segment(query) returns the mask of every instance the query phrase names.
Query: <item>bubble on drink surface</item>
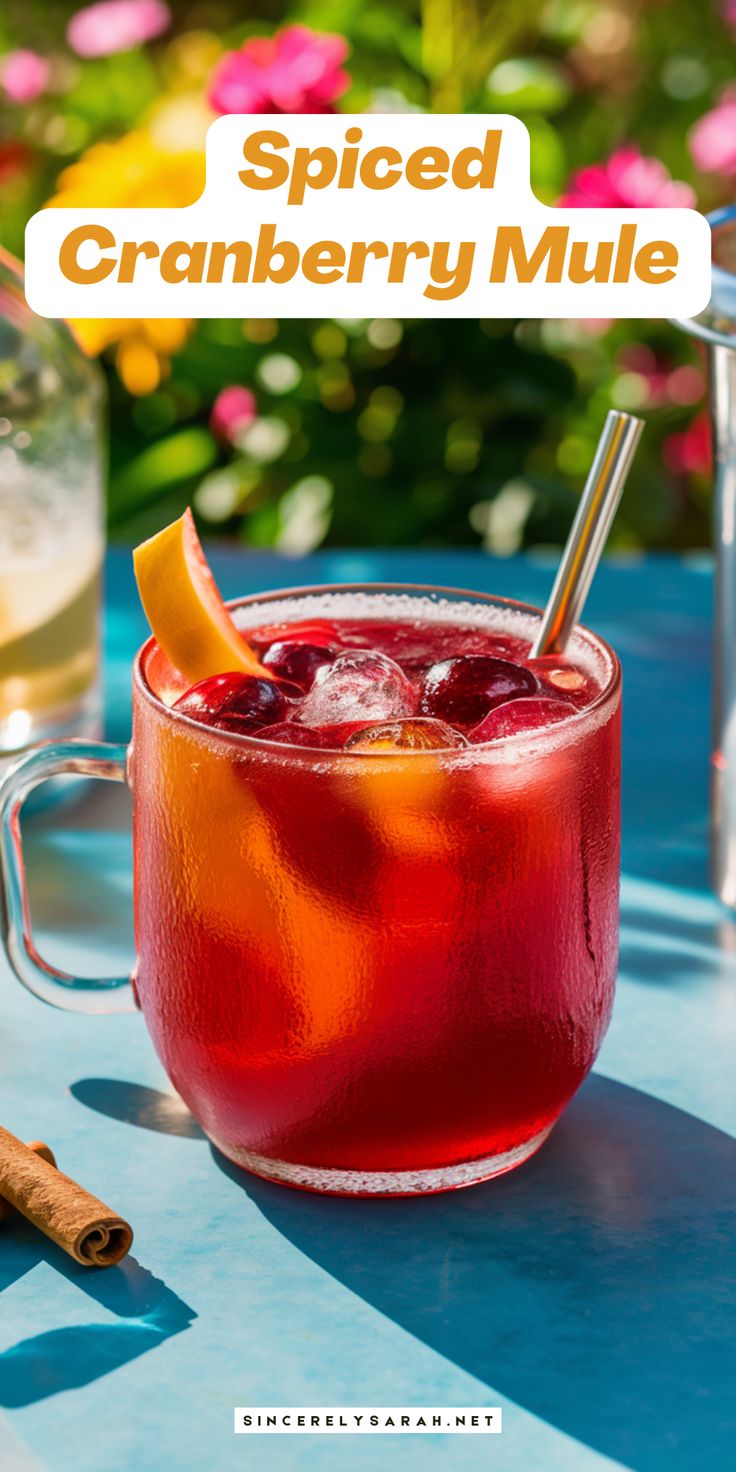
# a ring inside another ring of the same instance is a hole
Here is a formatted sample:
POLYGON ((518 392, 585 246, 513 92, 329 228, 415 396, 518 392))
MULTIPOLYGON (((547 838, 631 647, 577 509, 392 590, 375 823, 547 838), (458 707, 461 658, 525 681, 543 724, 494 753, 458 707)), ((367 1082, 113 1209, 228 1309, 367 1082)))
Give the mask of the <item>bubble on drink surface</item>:
POLYGON ((547 656, 532 662, 532 667, 540 680, 542 687, 572 702, 579 708, 590 703, 597 693, 599 686, 590 674, 556 656, 547 656))
POLYGON ((387 722, 412 715, 417 707, 418 693, 398 665, 387 656, 371 651, 355 650, 339 655, 333 664, 319 669, 312 687, 301 704, 298 717, 301 722, 313 726, 321 726, 352 722, 387 722))
POLYGON ((442 750, 466 747, 468 743, 464 736, 443 722, 429 718, 416 717, 382 724, 356 731, 345 744, 345 750, 369 753, 442 750))
POLYGON ((468 732, 468 740, 473 744, 496 740, 526 732, 540 731, 557 724, 571 716, 577 714, 577 708, 569 701, 544 696, 534 697, 529 696, 510 701, 491 710, 480 723, 468 732))

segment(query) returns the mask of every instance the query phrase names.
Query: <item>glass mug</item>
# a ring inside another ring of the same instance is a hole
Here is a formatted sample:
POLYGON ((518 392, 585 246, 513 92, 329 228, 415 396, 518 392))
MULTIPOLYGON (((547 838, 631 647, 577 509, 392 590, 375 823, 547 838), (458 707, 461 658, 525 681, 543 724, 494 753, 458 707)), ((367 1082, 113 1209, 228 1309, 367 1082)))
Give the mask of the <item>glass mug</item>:
MULTIPOLYGON (((17 764, 3 788, 2 833, 9 959, 21 981, 44 1000, 77 1011, 142 1010, 156 1049, 174 1086, 217 1148, 237 1164, 268 1178, 308 1189, 353 1194, 414 1194, 468 1185, 515 1167, 537 1149, 592 1066, 609 1020, 617 963, 619 864, 620 671, 615 654, 595 635, 578 628, 569 652, 595 668, 600 689, 588 706, 555 727, 463 749, 372 754, 314 750, 208 729, 158 698, 177 677, 151 638, 134 662, 132 747, 66 741, 38 748, 17 764), (132 980, 77 980, 42 961, 32 942, 18 816, 27 793, 41 780, 68 772, 129 782, 134 803, 134 890, 137 960, 132 980)), ((539 612, 519 604, 454 590, 372 585, 258 595, 230 604, 240 627, 315 616, 334 618, 350 597, 380 598, 381 616, 503 621, 524 618, 531 637, 539 612)))

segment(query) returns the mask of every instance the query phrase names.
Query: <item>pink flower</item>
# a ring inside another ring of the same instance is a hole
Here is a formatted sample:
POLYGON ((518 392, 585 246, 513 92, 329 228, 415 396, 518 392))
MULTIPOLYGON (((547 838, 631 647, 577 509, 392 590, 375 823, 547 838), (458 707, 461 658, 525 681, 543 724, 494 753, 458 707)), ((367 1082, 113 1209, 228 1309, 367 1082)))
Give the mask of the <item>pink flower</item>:
POLYGON ((647 405, 652 406, 665 404, 668 400, 667 389, 669 374, 669 364, 646 344, 635 343, 626 346, 617 355, 617 362, 625 372, 633 374, 642 380, 645 388, 647 405))
POLYGON ((646 396, 644 402, 650 407, 660 407, 671 404, 689 405, 699 402, 705 391, 705 383, 703 375, 699 368, 689 364, 673 366, 668 359, 655 353, 646 343, 633 343, 624 347, 617 355, 616 362, 624 371, 635 375, 641 380, 646 396))
POLYGON ((652 207, 692 207, 695 203, 694 191, 685 182, 673 181, 666 167, 660 160, 643 156, 635 145, 625 145, 619 149, 605 162, 582 168, 571 177, 566 194, 558 201, 560 207, 592 208, 601 207, 635 208, 652 207))
POLYGON ((171 21, 171 12, 163 0, 99 0, 74 14, 69 23, 66 35, 69 46, 80 56, 87 58, 106 56, 135 47, 158 36, 167 29, 171 21))
POLYGON ((665 439, 662 450, 663 459, 667 469, 676 474, 707 474, 712 466, 712 449, 710 419, 708 412, 704 410, 695 417, 684 432, 672 434, 665 439))
POLYGON ((714 172, 729 177, 736 176, 736 89, 729 88, 722 93, 715 108, 703 116, 694 126, 689 135, 689 149, 696 166, 704 172, 714 172))
POLYGON ((213 433, 222 440, 232 443, 239 432, 249 426, 256 418, 256 402, 251 390, 239 385, 232 385, 224 389, 218 394, 212 407, 209 423, 213 433))
POLYGON ((13 102, 21 104, 32 102, 46 90, 50 74, 50 67, 47 60, 32 50, 20 49, 9 54, 4 60, 0 74, 3 88, 6 94, 13 102))
POLYGON ((216 66, 211 81, 208 101, 218 113, 325 113, 333 111, 333 104, 350 86, 350 77, 340 68, 350 48, 340 35, 318 34, 300 24, 281 29, 272 39, 252 37, 240 50, 226 53, 216 66))

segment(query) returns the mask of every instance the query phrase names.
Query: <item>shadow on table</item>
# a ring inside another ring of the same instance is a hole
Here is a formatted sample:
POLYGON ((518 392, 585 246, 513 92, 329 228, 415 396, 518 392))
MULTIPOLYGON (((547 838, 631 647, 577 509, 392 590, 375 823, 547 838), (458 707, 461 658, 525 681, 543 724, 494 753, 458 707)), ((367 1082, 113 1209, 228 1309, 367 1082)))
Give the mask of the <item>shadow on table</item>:
POLYGON ((494 1389, 589 1446, 641 1472, 699 1472, 703 1466, 726 1466, 733 1452, 733 1428, 726 1425, 736 1370, 736 1292, 734 1274, 736 1211, 736 1141, 691 1116, 603 1077, 592 1077, 572 1104, 547 1146, 521 1170, 474 1189, 426 1198, 376 1201, 327 1198, 296 1192, 247 1176, 216 1153, 217 1164, 242 1188, 280 1233, 330 1274, 413 1334, 494 1389))
POLYGON ((736 922, 707 890, 667 884, 625 874, 622 878, 621 909, 620 973, 625 979, 652 986, 665 984, 689 988, 720 981, 730 988, 736 978, 736 922))
POLYGON ((202 1140, 206 1139, 206 1135, 180 1098, 157 1089, 125 1081, 106 1078, 84 1078, 70 1084, 70 1092, 77 1101, 100 1114, 157 1133, 202 1140))
POLYGON ((18 1217, 4 1227, 0 1263, 0 1292, 42 1262, 49 1265, 116 1318, 114 1322, 77 1324, 29 1337, 0 1354, 0 1406, 11 1408, 26 1406, 60 1392, 85 1386, 152 1349, 189 1326, 197 1315, 171 1289, 129 1256, 118 1267, 102 1270, 86 1269, 77 1264, 18 1217))

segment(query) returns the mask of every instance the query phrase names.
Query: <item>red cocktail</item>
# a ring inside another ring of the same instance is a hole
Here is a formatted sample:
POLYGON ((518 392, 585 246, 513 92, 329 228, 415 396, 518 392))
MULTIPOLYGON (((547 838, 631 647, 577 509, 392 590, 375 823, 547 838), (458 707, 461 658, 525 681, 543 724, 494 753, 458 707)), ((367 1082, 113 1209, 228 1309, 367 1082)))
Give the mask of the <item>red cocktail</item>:
POLYGON ((140 654, 135 678, 133 771, 138 965, 135 987, 154 1041, 171 1079, 214 1142, 236 1162, 267 1177, 314 1189, 352 1193, 413 1193, 469 1184, 518 1165, 537 1148, 592 1065, 609 1019, 617 960, 620 672, 614 654, 592 634, 578 629, 564 659, 528 660, 537 611, 470 594, 370 587, 265 596, 236 605, 234 618, 275 680, 270 693, 252 675, 220 675, 188 691, 154 640, 140 654))

